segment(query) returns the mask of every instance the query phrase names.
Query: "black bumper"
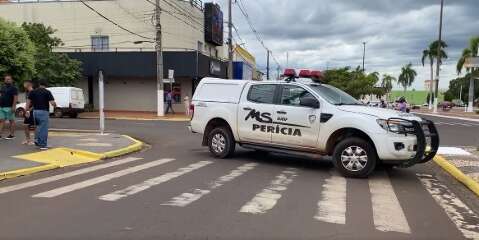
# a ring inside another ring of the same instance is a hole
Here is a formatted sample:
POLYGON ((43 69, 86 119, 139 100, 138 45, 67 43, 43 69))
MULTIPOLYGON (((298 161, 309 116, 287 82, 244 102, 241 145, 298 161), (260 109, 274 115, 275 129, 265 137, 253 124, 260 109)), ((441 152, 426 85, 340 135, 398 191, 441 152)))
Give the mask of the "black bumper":
POLYGON ((437 153, 439 146, 440 138, 434 123, 429 120, 423 119, 423 122, 413 121, 409 121, 413 126, 408 128, 405 134, 411 134, 416 136, 417 140, 416 153, 414 157, 408 160, 401 163, 400 167, 410 167, 416 164, 426 163, 434 158, 437 153))

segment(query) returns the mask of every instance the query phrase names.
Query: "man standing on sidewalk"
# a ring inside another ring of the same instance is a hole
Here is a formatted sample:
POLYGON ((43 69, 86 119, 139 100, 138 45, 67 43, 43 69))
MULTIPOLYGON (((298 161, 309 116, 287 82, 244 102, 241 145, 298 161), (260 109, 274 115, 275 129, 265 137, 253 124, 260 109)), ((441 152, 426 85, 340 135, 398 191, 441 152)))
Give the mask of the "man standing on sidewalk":
POLYGON ((167 106, 165 114, 168 114, 169 112, 170 109, 174 115, 175 113, 172 105, 173 101, 173 95, 172 91, 168 91, 167 95, 166 96, 166 100, 167 106))
POLYGON ((4 78, 4 85, 0 89, 0 138, 3 131, 4 124, 8 120, 10 124, 10 134, 4 139, 10 140, 14 138, 15 132, 15 112, 16 106, 18 99, 18 90, 13 83, 13 79, 11 75, 7 74, 4 78))
MULTIPOLYGON (((24 119, 25 139, 22 143, 24 145, 34 145, 34 141, 31 139, 31 135, 30 132, 35 130, 35 125, 36 125, 32 114, 31 114, 27 117, 25 113, 24 119)), ((33 82, 30 80, 26 80, 23 85, 24 85, 26 99, 28 99, 29 94, 33 91, 33 82)), ((26 109, 25 112, 32 110, 30 109, 26 109)))
MULTIPOLYGON (((53 97, 50 91, 46 89, 47 83, 42 81, 40 83, 38 88, 34 90, 29 94, 26 106, 26 109, 33 107, 33 113, 34 119, 37 124, 36 135, 36 139, 35 144, 42 150, 48 150, 48 140, 49 118, 49 111, 50 103, 53 107, 57 107, 53 97)), ((26 117, 30 116, 30 111, 26 111, 26 117)))

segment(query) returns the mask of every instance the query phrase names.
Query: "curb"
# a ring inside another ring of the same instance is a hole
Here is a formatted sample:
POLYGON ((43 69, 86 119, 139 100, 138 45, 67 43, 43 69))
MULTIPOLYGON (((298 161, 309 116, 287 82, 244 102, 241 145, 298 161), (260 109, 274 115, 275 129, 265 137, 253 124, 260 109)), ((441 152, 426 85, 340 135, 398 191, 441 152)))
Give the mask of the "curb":
POLYGON ((122 135, 122 136, 127 138, 134 142, 135 143, 127 147, 112 151, 102 154, 102 159, 105 159, 112 158, 128 154, 134 152, 139 151, 143 148, 144 144, 144 143, 131 137, 126 135, 122 135))
MULTIPOLYGON (((188 118, 173 118, 169 119, 167 118, 161 119, 143 118, 138 118, 120 117, 107 117, 104 119, 111 120, 118 120, 137 121, 161 121, 180 122, 187 122, 191 120, 188 118)), ((79 117, 79 119, 100 119, 97 117, 79 117)))
MULTIPOLYGON (((85 163, 74 164, 69 166, 84 164, 90 163, 121 156, 131 153, 139 151, 144 147, 144 143, 138 140, 126 135, 121 135, 127 138, 134 142, 134 143, 126 147, 108 152, 102 153, 95 153, 87 151, 80 150, 62 147, 56 148, 64 151, 69 152, 73 155, 83 156, 87 158, 95 159, 95 160, 85 163)), ((35 173, 66 167, 60 164, 51 164, 47 164, 35 167, 21 169, 0 173, 0 181, 7 179, 28 175, 35 173)))
POLYGON ((21 176, 33 174, 34 173, 46 171, 54 169, 60 168, 60 166, 52 164, 46 164, 46 165, 35 167, 23 169, 16 170, 2 173, 0 173, 0 181, 7 179, 13 178, 21 176))
POLYGON ((452 164, 447 161, 444 157, 438 155, 432 160, 447 172, 467 187, 479 197, 479 183, 474 180, 470 177, 465 174, 460 170, 452 164))

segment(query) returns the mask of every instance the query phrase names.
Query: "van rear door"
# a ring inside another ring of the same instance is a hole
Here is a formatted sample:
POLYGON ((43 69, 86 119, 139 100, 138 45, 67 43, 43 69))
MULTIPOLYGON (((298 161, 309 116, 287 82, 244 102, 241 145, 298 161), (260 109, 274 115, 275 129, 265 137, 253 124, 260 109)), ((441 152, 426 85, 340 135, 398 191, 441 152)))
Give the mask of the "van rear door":
POLYGON ((78 109, 83 109, 84 107, 84 98, 82 89, 75 88, 71 88, 70 97, 70 102, 71 108, 78 109))

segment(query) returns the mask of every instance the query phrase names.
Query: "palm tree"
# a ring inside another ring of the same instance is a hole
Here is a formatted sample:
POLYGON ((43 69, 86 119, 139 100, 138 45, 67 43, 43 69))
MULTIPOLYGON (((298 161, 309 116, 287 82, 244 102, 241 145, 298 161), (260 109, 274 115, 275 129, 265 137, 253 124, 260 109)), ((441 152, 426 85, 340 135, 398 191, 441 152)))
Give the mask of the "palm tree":
MULTIPOLYGON (((479 40, 479 36, 477 36, 470 39, 469 48, 464 49, 462 55, 457 64, 457 71, 459 75, 462 72, 467 58, 474 57, 478 57, 479 40)), ((469 99, 468 112, 472 112, 473 110, 474 96, 474 85, 475 77, 479 77, 479 68, 466 68, 466 71, 471 74, 469 74, 470 78, 469 95, 469 99)))
POLYGON ((407 89, 407 87, 410 87, 413 83, 415 80, 416 75, 417 77, 417 72, 413 69, 412 68, 412 63, 410 63, 401 68, 401 73, 398 78, 398 82, 404 89, 404 93, 406 93, 407 89))
MULTIPOLYGON (((433 95, 434 71, 433 67, 434 65, 434 59, 437 59, 439 42, 438 40, 435 41, 431 43, 430 43, 427 49, 423 50, 422 63, 423 67, 425 64, 426 59, 429 60, 430 66, 430 80, 431 82, 429 90, 429 94, 430 98, 429 103, 429 107, 431 110, 432 104, 433 95)), ((440 59, 448 59, 447 53, 443 50, 449 46, 443 41, 441 41, 441 55, 440 59)), ((442 60, 441 60, 441 64, 442 64, 442 60)))
POLYGON ((397 80, 396 78, 390 75, 386 74, 384 74, 382 79, 381 86, 386 92, 388 102, 390 99, 390 94, 393 87, 393 85, 397 80))

